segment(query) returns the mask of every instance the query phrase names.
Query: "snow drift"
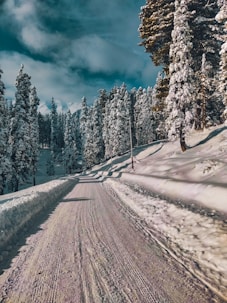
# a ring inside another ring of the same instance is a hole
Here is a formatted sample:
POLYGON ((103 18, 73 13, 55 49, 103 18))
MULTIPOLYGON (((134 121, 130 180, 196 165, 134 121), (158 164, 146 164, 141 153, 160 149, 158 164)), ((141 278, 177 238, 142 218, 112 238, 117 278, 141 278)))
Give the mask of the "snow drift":
POLYGON ((24 190, 22 190, 16 193, 5 195, 0 199, 0 249, 5 246, 16 233, 28 223, 41 211, 58 201, 58 200, 72 189, 76 182, 76 178, 62 178, 62 179, 51 181, 44 184, 40 185, 24 190))

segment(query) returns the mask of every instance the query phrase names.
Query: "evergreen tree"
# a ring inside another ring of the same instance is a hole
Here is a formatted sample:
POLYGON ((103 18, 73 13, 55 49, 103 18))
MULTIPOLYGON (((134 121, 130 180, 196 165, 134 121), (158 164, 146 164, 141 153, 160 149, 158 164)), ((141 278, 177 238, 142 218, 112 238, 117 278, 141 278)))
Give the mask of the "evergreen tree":
POLYGON ((105 156, 104 156, 106 160, 112 157, 113 156, 112 153, 111 134, 111 122, 110 118, 111 110, 111 103, 110 99, 106 101, 105 108, 105 113, 103 119, 103 138, 105 149, 105 156))
POLYGON ((93 136, 93 132, 92 117, 93 107, 89 108, 87 108, 86 122, 84 132, 84 137, 83 152, 84 168, 91 168, 95 161, 93 150, 94 145, 93 144, 94 141, 93 136))
POLYGON ((92 122, 93 130, 92 128, 93 134, 93 151, 94 163, 92 164, 97 164, 101 162, 103 160, 105 152, 104 144, 103 139, 103 104, 102 104, 100 99, 99 99, 95 101, 92 112, 92 122))
POLYGON ((105 89, 100 89, 99 91, 99 95, 98 97, 99 103, 101 107, 103 115, 104 116, 105 111, 105 107, 107 100, 108 102, 109 97, 105 89))
POLYGON ((73 131, 74 133, 73 135, 75 139, 78 152, 78 160, 80 163, 81 159, 82 151, 82 147, 80 127, 80 110, 77 110, 73 115, 73 123, 74 127, 73 131))
POLYGON ((31 87, 30 76, 23 71, 24 68, 22 64, 16 80, 16 86, 15 103, 12 114, 13 116, 11 120, 10 131, 10 135, 9 142, 11 146, 12 150, 11 154, 11 158, 13 170, 12 183, 13 190, 16 191, 19 189, 19 183, 26 180, 28 176, 30 171, 31 155, 31 142, 29 134, 30 112, 30 103, 29 96, 31 87))
POLYGON ((169 93, 166 100, 169 112, 169 116, 166 123, 168 131, 169 139, 173 138, 180 137, 180 140, 182 151, 186 150, 185 137, 186 133, 191 129, 193 120, 193 107, 195 98, 194 94, 195 94, 193 87, 195 86, 194 79, 194 73, 191 67, 192 65, 192 59, 191 55, 192 45, 191 41, 192 37, 188 22, 190 15, 185 0, 175 0, 174 27, 172 34, 172 43, 170 49, 170 56, 171 62, 169 67, 170 81, 170 86, 169 93))
POLYGON ((209 108, 208 98, 209 94, 209 90, 211 83, 209 76, 209 70, 213 67, 207 62, 205 53, 204 55, 203 53, 200 73, 200 79, 197 98, 196 103, 195 124, 195 129, 204 129, 204 127, 208 126, 212 126, 212 121, 209 125, 209 121, 215 120, 214 119, 214 108, 213 110, 211 109, 210 113, 208 112, 209 108))
POLYGON ((51 150, 54 161, 56 159, 59 152, 58 143, 58 119, 57 106, 55 102, 54 98, 52 98, 51 105, 51 117, 50 115, 51 122, 51 150))
POLYGON ((135 106, 135 113, 136 133, 137 145, 142 145, 147 144, 151 142, 155 139, 155 136, 153 126, 153 116, 151 108, 152 102, 152 101, 150 97, 152 96, 147 93, 146 89, 139 88, 137 95, 137 100, 135 106))
POLYGON ((132 88, 129 93, 130 99, 130 110, 129 115, 131 119, 131 123, 132 139, 132 145, 135 146, 136 144, 136 137, 135 120, 135 113, 134 109, 136 101, 136 96, 137 90, 136 88, 132 88))
MULTIPOLYGON (((220 27, 215 19, 218 9, 217 0, 190 0, 188 3, 188 8, 191 13, 188 21, 190 29, 191 29, 193 38, 192 40, 193 46, 191 53, 193 60, 193 67, 195 74, 197 86, 197 96, 199 97, 196 101, 198 110, 200 110, 202 103, 201 118, 204 121, 198 121, 201 126, 201 128, 222 123, 221 117, 223 110, 223 104, 219 90, 217 88, 218 76, 220 57, 220 53, 219 53, 221 46, 220 42, 217 38, 220 31, 220 27), (205 93, 205 99, 199 98, 205 93), (206 71, 205 70, 206 76, 204 73, 204 67, 206 71), (205 87, 204 84, 205 79, 206 81, 205 87), (201 61, 202 63, 202 68, 201 69, 201 61), (206 66, 203 66, 204 62, 206 66)), ((198 119, 198 114, 196 114, 196 115, 198 119)))
POLYGON ((162 0, 158 1, 152 0, 147 0, 146 5, 142 7, 140 15, 141 23, 139 28, 140 36, 143 40, 140 45, 144 45, 146 52, 151 53, 151 58, 155 65, 161 65, 168 70, 169 62, 169 51, 171 40, 171 33, 173 29, 174 0, 162 0))
POLYGON ((53 151, 50 151, 50 154, 46 162, 46 172, 48 176, 53 176, 55 175, 55 171, 54 158, 53 151))
POLYGON ((66 116, 65 132, 64 135, 64 146, 63 157, 65 169, 66 173, 71 174, 75 169, 77 165, 78 156, 78 152, 75 139, 73 133, 73 121, 72 116, 70 111, 69 110, 66 116))
POLYGON ((7 117, 7 113, 6 102, 4 98, 4 92, 5 88, 4 84, 1 79, 1 75, 3 72, 0 68, 0 164, 1 162, 0 169, 0 195, 2 195, 4 191, 4 188, 7 177, 9 178, 11 170, 9 150, 8 144, 7 117))
POLYGON ((221 33, 219 38, 222 43, 220 54, 221 57, 220 66, 219 89, 223 97, 223 102, 225 106, 225 109, 223 115, 224 119, 227 120, 227 5, 226 0, 219 0, 218 2, 220 9, 216 17, 216 20, 222 25, 223 31, 221 33))
POLYGON ((129 120, 131 118, 129 113, 130 109, 130 100, 128 92, 123 88, 125 87, 121 87, 121 90, 116 95, 117 100, 116 117, 116 135, 113 139, 114 145, 114 154, 119 155, 123 154, 126 151, 130 149, 130 135, 131 129, 130 131, 131 124, 129 120))
POLYGON ((151 92, 152 96, 152 108, 154 123, 154 127, 156 139, 157 140, 165 139, 167 136, 165 128, 166 110, 166 105, 165 101, 167 96, 168 96, 168 92, 169 88, 167 89, 166 89, 169 83, 165 75, 163 77, 163 73, 159 73, 157 77, 155 86, 151 92))
POLYGON ((116 155, 117 155, 117 146, 115 145, 117 140, 117 109, 118 99, 120 98, 119 89, 119 88, 114 87, 110 93, 110 98, 109 105, 106 111, 105 122, 104 121, 107 132, 106 130, 105 136, 109 136, 106 139, 108 140, 105 142, 106 146, 106 156, 107 158, 111 158, 116 155))
POLYGON ((111 91, 108 99, 105 106, 105 112, 103 120, 103 138, 105 150, 105 160, 114 157, 112 156, 120 155, 126 151, 130 149, 130 131, 132 136, 132 144, 134 144, 134 130, 133 126, 134 120, 134 114, 133 110, 134 96, 135 95, 134 91, 128 92, 124 83, 123 83, 121 87, 114 87, 111 91))
POLYGON ((42 115, 39 111, 38 116, 38 122, 39 128, 38 126, 39 132, 39 143, 42 148, 50 148, 51 142, 51 123, 50 114, 48 114, 42 115))
POLYGON ((83 166, 86 167, 85 159, 83 158, 85 146, 86 134, 87 125, 88 117, 88 113, 89 109, 87 103, 87 101, 85 97, 84 98, 83 96, 82 101, 80 116, 80 125, 81 143, 81 151, 83 166))
POLYGON ((40 101, 37 95, 36 89, 34 86, 31 90, 30 101, 30 130, 31 150, 31 169, 33 177, 33 185, 35 185, 36 184, 35 177, 37 171, 37 167, 39 148, 39 129, 38 118, 38 114, 37 110, 38 110, 39 101, 40 101))
POLYGON ((58 139, 57 143, 59 151, 63 149, 64 147, 64 140, 65 124, 65 119, 66 117, 64 113, 60 113, 59 115, 58 113, 58 121, 57 125, 58 125, 57 129, 57 133, 58 139))
MULTIPOLYGON (((209 72, 209 76, 214 78, 214 77, 217 72, 219 67, 220 57, 219 51, 221 45, 217 38, 219 31, 219 27, 215 19, 218 9, 217 0, 191 0, 187 1, 188 7, 189 12, 190 10, 190 15, 188 15, 188 23, 191 30, 192 35, 193 47, 191 53, 193 60, 194 71, 196 72, 201 70, 201 65, 203 54, 205 54, 206 60, 208 65, 212 66, 209 72)), ((199 81, 200 76, 197 80, 199 81)))

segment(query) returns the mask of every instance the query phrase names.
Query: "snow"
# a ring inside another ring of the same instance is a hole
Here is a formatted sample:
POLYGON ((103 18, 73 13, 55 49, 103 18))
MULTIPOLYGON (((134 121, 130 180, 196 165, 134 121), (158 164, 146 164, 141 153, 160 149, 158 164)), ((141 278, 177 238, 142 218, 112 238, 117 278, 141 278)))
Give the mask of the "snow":
POLYGON ((76 182, 75 178, 68 177, 57 180, 52 181, 11 194, 4 195, 0 197, 0 248, 4 246, 14 234, 18 232, 24 225, 30 221, 42 210, 46 208, 58 200, 62 196, 68 192, 76 182))
MULTIPOLYGON (((116 192, 122 201, 135 211, 148 225, 154 238, 173 256, 195 275, 222 296, 227 296, 227 235, 226 231, 227 215, 227 126, 222 125, 200 131, 193 131, 186 139, 189 149, 185 152, 181 152, 179 141, 173 142, 160 141, 144 146, 137 147, 133 149, 134 161, 134 170, 131 166, 130 151, 124 155, 113 158, 95 167, 87 173, 103 181, 106 186, 116 192)), ((0 245, 3 245, 15 231, 29 220, 46 205, 57 200, 75 184, 76 176, 55 180, 11 194, 0 196, 0 245)))
POLYGON ((165 247, 172 256, 174 257, 196 276, 203 280, 211 288, 215 287, 217 292, 222 295, 227 295, 227 249, 226 245, 227 241, 226 226, 222 221, 216 220, 211 216, 205 216, 199 213, 194 212, 189 209, 182 207, 179 202, 175 205, 171 200, 163 199, 162 195, 154 194, 152 195, 137 184, 130 182, 126 184, 121 182, 117 179, 108 178, 105 182, 109 186, 113 188, 120 198, 125 203, 131 208, 147 223, 150 228, 152 235, 160 245, 165 247))
POLYGON ((227 129, 224 125, 199 132, 194 132, 189 135, 186 141, 191 148, 185 152, 181 152, 179 142, 161 142, 151 145, 142 151, 134 149, 135 169, 130 168, 130 159, 120 158, 113 159, 107 175, 104 163, 102 174, 99 172, 106 184, 116 192, 122 201, 135 211, 149 226, 153 237, 155 237, 158 243, 166 248, 173 257, 218 294, 223 297, 227 297, 227 235, 226 231, 227 215, 227 129), (108 174, 113 176, 115 178, 107 178, 108 174))
POLYGON ((130 165, 130 153, 126 154, 120 157, 116 157, 111 160, 93 168, 90 173, 102 175, 108 173, 115 177, 121 176, 121 181, 126 180, 134 183, 139 184, 152 192, 160 193, 173 199, 180 199, 186 204, 194 203, 206 208, 212 209, 226 217, 227 213, 227 126, 222 126, 224 125, 210 128, 203 131, 194 131, 187 136, 186 141, 189 147, 186 152, 181 152, 179 141, 171 142, 160 141, 143 147, 134 148, 134 171, 130 165))

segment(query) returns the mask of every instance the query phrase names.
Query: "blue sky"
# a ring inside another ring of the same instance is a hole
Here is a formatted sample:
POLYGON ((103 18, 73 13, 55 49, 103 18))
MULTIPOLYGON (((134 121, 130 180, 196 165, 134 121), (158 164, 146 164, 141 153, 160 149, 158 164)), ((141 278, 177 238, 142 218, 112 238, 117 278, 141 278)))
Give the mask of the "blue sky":
POLYGON ((69 108, 74 111, 80 107, 81 100, 84 95, 91 105, 98 95, 98 89, 104 88, 108 91, 115 85, 121 85, 124 81, 128 88, 154 86, 158 68, 153 66, 148 54, 145 53, 144 48, 137 44, 142 41, 139 37, 138 27, 140 23, 139 17, 140 7, 145 4, 145 0, 116 0, 112 1, 98 0, 0 0, 0 40, 0 65, 4 73, 2 78, 6 86, 6 96, 14 99, 14 84, 21 64, 25 65, 25 70, 32 78, 32 84, 36 86, 41 103, 40 110, 44 112, 54 96, 59 110, 69 108))

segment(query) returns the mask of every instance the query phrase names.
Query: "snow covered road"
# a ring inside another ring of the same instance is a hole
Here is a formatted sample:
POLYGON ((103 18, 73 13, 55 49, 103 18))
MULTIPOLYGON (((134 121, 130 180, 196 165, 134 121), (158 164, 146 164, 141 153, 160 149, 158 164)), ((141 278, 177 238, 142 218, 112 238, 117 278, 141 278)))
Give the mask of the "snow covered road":
POLYGON ((10 302, 19 303, 67 303, 97 303, 106 302, 119 303, 123 302, 142 303, 189 303, 222 302, 185 269, 185 268, 169 255, 165 248, 160 247, 146 232, 146 226, 143 222, 126 204, 122 203, 114 192, 108 191, 106 185, 91 177, 81 177, 79 182, 69 194, 62 200, 36 233, 28 237, 25 245, 20 248, 20 252, 13 260, 10 267, 0 277, 0 303, 10 302))

